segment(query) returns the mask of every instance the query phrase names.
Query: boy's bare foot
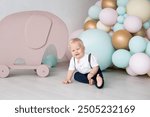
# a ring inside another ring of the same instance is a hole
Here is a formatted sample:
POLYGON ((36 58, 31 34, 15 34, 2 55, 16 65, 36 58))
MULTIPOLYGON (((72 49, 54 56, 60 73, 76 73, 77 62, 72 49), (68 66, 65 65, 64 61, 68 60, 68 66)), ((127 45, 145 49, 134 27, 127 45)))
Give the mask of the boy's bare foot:
POLYGON ((103 82, 102 79, 99 75, 98 73, 96 78, 97 84, 98 85, 96 86, 101 87, 103 82))
POLYGON ((89 82, 90 85, 93 85, 94 84, 94 80, 92 79, 90 79, 89 82))

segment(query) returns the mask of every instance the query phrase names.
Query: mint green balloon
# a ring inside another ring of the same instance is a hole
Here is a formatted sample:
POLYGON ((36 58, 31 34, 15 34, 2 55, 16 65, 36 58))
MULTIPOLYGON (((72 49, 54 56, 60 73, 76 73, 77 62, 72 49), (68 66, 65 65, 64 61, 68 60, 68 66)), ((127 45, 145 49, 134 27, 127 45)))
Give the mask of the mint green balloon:
POLYGON ((112 28, 114 32, 119 30, 123 30, 124 28, 123 24, 119 23, 117 23, 112 27, 114 28, 112 28))
POLYGON ((146 48, 147 44, 147 42, 143 37, 139 36, 135 36, 131 38, 129 42, 129 47, 130 51, 132 51, 134 53, 144 52, 146 48))
POLYGON ((51 54, 52 55, 47 55, 42 61, 42 63, 48 65, 49 68, 54 67, 56 66, 57 62, 57 57, 56 56, 51 54))
POLYGON ((109 34, 102 30, 98 29, 91 29, 87 30, 81 33, 81 35, 79 37, 83 42, 85 46, 85 50, 87 53, 91 53, 96 57, 101 68, 103 70, 107 68, 111 65, 112 65, 112 55, 114 51, 114 49, 111 42, 111 38, 109 34))
POLYGON ((148 29, 150 26, 150 22, 145 22, 143 25, 144 29, 148 29))
POLYGON ((117 5, 120 6, 126 6, 128 2, 128 0, 117 0, 117 5))
POLYGON ((88 11, 89 18, 90 17, 93 19, 99 19, 99 16, 101 9, 102 11, 101 7, 99 7, 98 5, 94 5, 90 7, 88 11))
POLYGON ((123 24, 125 19, 124 16, 121 15, 117 17, 117 22, 121 24, 123 24))
POLYGON ((131 56, 130 52, 124 49, 119 49, 115 51, 112 56, 112 61, 115 66, 119 68, 125 68, 129 65, 129 61, 131 56))
POLYGON ((147 46, 145 52, 149 57, 150 55, 150 40, 147 44, 147 46))
POLYGON ((120 6, 116 9, 119 16, 120 15, 124 15, 126 12, 126 8, 122 6, 120 6))

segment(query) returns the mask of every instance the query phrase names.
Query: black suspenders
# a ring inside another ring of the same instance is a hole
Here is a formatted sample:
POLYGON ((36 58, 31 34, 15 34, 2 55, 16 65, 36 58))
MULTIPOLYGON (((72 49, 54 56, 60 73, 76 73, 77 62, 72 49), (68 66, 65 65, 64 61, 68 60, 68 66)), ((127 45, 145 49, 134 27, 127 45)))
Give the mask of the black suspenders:
MULTIPOLYGON (((88 56, 88 60, 90 67, 91 68, 92 68, 91 63, 91 52, 88 56)), ((75 58, 74 59, 74 64, 76 70, 75 58)))
POLYGON ((91 52, 88 56, 88 61, 91 68, 92 68, 91 63, 91 52))

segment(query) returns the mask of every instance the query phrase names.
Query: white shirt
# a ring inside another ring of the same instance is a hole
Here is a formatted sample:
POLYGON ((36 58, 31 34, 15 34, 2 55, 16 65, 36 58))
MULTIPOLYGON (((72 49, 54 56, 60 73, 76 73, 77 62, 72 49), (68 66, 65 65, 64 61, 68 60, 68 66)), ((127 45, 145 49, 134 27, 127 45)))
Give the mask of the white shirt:
POLYGON ((90 65, 90 63, 92 67, 94 67, 98 66, 98 64, 96 59, 91 53, 91 59, 89 64, 88 58, 89 54, 85 54, 79 61, 78 63, 76 58, 72 57, 70 61, 69 68, 69 70, 76 70, 81 73, 84 74, 89 73, 91 69, 90 65), (75 61, 73 60, 75 59, 75 61))

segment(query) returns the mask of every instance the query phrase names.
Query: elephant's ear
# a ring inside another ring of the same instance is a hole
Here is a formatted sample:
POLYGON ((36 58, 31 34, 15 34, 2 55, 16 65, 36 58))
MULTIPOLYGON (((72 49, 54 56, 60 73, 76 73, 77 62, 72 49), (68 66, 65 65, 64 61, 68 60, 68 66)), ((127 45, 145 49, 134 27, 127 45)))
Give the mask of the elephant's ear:
POLYGON ((25 37, 26 43, 28 46, 29 47, 33 49, 37 49, 41 48, 46 44, 50 31, 52 24, 52 20, 46 16, 45 15, 35 14, 31 16, 30 16, 27 21, 25 25, 25 37))

